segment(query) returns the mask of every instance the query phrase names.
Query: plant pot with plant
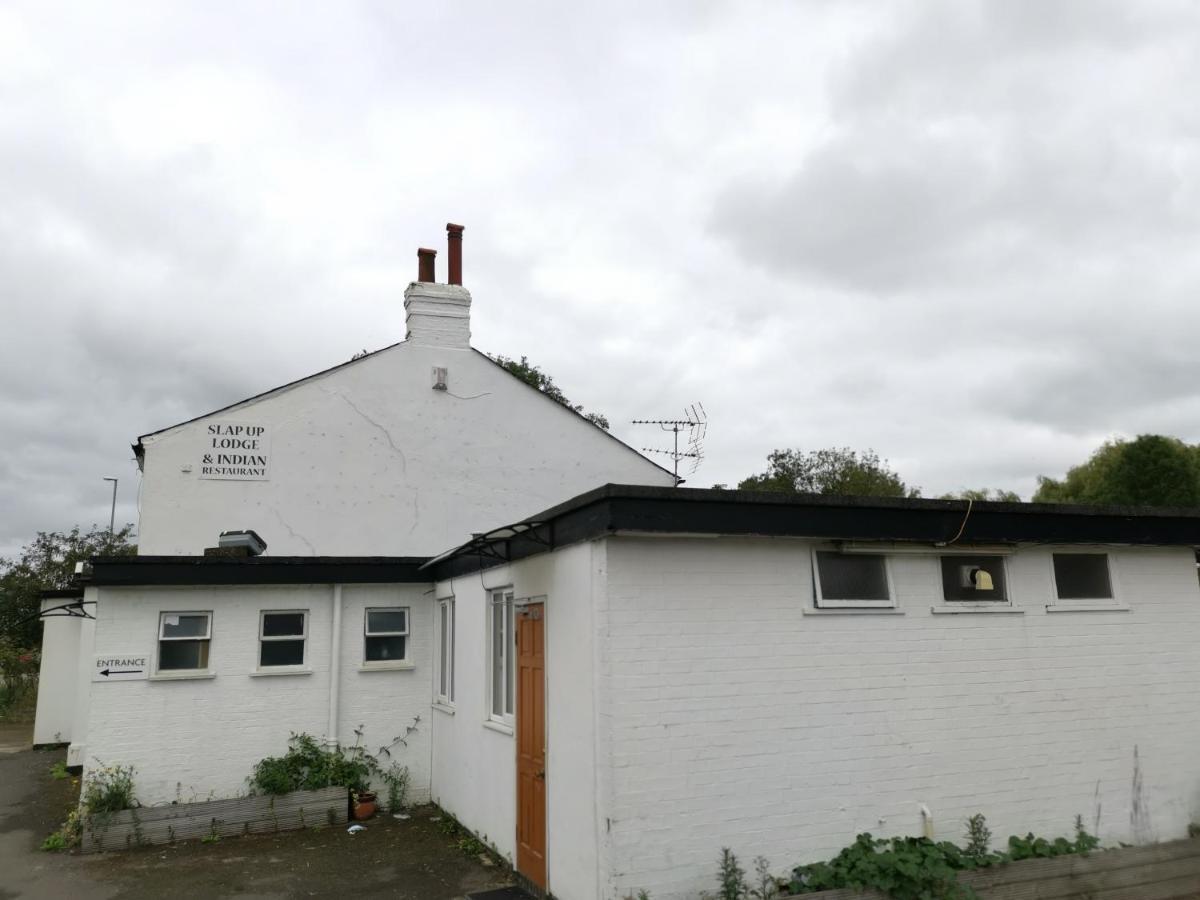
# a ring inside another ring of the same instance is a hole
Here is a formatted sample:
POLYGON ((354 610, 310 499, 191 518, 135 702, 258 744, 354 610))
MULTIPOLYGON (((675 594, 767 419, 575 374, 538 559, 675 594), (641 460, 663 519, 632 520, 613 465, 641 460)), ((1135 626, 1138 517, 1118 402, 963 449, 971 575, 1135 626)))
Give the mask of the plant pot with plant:
POLYGON ((363 790, 354 790, 352 794, 352 800, 353 818, 357 821, 369 819, 375 815, 377 807, 377 798, 375 792, 363 790))

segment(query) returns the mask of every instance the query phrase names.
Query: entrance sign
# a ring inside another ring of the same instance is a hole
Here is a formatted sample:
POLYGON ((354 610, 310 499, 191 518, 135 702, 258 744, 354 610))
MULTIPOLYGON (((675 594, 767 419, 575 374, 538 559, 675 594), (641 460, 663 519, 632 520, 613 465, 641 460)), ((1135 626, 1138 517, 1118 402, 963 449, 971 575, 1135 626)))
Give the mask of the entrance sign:
POLYGON ((143 680, 148 679, 149 667, 149 654, 107 654, 109 655, 96 655, 91 678, 92 682, 143 680))
POLYGON ((212 423, 207 425, 204 434, 199 469, 199 478, 214 480, 269 480, 269 431, 267 426, 247 423, 212 423))

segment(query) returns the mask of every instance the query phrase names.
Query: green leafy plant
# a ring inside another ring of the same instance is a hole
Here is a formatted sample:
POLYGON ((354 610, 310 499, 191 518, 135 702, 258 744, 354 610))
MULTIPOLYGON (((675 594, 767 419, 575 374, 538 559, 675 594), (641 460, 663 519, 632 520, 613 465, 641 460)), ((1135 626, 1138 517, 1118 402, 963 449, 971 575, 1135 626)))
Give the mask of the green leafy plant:
POLYGON ((716 897, 720 900, 742 900, 748 895, 748 888, 745 878, 745 873, 732 849, 722 847, 718 873, 718 881, 719 887, 716 897))
POLYGON ((133 808, 137 803, 134 794, 134 767, 130 766, 113 765, 109 766, 102 765, 87 772, 80 805, 88 816, 100 816, 133 808))
POLYGON ((967 819, 966 823, 967 831, 967 844, 964 851, 967 856, 978 861, 983 861, 991 855, 990 846, 992 835, 986 824, 986 818, 981 814, 975 814, 967 819))
POLYGON ((840 888, 874 888, 897 900, 969 900, 976 897, 973 891, 957 882, 957 873, 1012 861, 1090 852, 1099 846, 1099 840, 1084 829, 1081 815, 1076 817, 1074 840, 1062 837, 1051 840, 1030 834, 1009 837, 1007 852, 997 853, 988 850, 992 835, 982 814, 967 820, 967 847, 962 849, 950 842, 936 843, 926 838, 900 837, 878 839, 867 833, 860 834, 854 843, 831 860, 794 868, 789 888, 793 894, 840 888))
POLYGON ((70 777, 70 773, 63 761, 59 761, 50 767, 49 773, 51 777, 56 780, 64 780, 70 777))
POLYGON ((53 833, 46 837, 41 845, 40 849, 44 851, 53 852, 60 851, 66 849, 70 844, 66 835, 61 830, 53 833))
POLYGON ((10 719, 14 721, 28 719, 33 715, 40 665, 40 654, 37 650, 21 648, 8 638, 0 635, 0 718, 10 719))
POLYGON ((293 733, 290 738, 288 750, 283 756, 266 758, 257 763, 248 780, 252 793, 278 795, 300 790, 313 790, 333 786, 342 786, 357 794, 370 792, 373 779, 382 782, 387 788, 390 809, 400 809, 406 798, 410 778, 408 768, 391 761, 392 750, 399 745, 405 746, 421 719, 417 715, 401 735, 394 737, 392 742, 372 752, 363 745, 364 731, 362 724, 355 730, 356 740, 353 745, 334 744, 326 745, 308 733, 293 733))

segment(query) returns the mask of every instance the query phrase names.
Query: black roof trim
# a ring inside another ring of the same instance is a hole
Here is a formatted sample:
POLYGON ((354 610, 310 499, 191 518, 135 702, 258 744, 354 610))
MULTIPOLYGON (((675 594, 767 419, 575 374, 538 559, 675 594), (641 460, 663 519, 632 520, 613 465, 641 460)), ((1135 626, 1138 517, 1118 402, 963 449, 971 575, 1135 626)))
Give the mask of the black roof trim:
POLYGON ((488 354, 471 346, 470 349, 529 389, 542 396, 548 401, 560 407, 588 424, 642 459, 674 478, 674 474, 659 463, 618 438, 609 431, 601 427, 570 406, 556 400, 512 373, 488 354))
POLYGON ((401 341, 356 357, 350 360, 259 393, 249 397, 169 426, 139 436, 131 447, 139 461, 144 455, 143 439, 148 438, 229 410, 265 397, 269 395, 295 386, 312 379, 317 378, 359 362, 399 346, 401 341))
POLYGON ((484 545, 479 538, 435 559, 429 567, 438 580, 484 569, 569 544, 623 532, 799 537, 848 541, 886 541, 935 545, 952 541, 958 544, 1121 544, 1195 547, 1200 544, 1200 509, 1077 506, 1073 505, 832 496, 608 484, 578 496, 516 524, 535 526, 484 545))
POLYGON ((428 557, 309 557, 126 556, 122 557, 96 557, 91 560, 92 573, 86 584, 102 586, 164 585, 231 585, 381 583, 429 583, 429 575, 419 571, 428 557))

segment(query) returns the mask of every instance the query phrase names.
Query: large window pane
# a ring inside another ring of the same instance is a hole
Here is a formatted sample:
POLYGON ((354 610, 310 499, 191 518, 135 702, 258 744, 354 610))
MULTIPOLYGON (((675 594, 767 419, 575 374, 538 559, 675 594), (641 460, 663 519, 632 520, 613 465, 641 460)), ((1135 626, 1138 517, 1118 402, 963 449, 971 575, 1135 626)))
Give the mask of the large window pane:
POLYGON ((366 638, 365 659, 369 662, 394 661, 401 661, 405 660, 406 642, 407 638, 403 636, 373 636, 366 638))
POLYGON ((514 712, 514 671, 515 665, 514 640, 514 611, 512 594, 508 594, 505 599, 505 627, 504 631, 505 645, 505 713, 511 716, 514 712))
POLYGON ((301 612, 288 612, 284 613, 263 613, 262 633, 264 637, 303 635, 305 628, 305 614, 301 612))
POLYGON ((173 640, 159 642, 158 670, 162 671, 181 670, 200 670, 208 668, 209 640, 173 640))
POLYGON ((277 666, 295 666, 302 665, 304 661, 304 640, 274 640, 260 642, 260 666, 264 667, 277 666))
POLYGON ((443 602, 439 608, 439 687, 438 692, 441 697, 449 698, 448 676, 449 660, 448 654, 449 638, 449 604, 443 602))
POLYGON ((493 715, 503 715, 505 691, 504 678, 505 669, 504 618, 504 607, 502 603, 493 603, 492 632, 491 677, 492 687, 491 710, 493 715))
POLYGON ((818 551, 817 556, 822 599, 830 600, 889 601, 889 596, 884 555, 855 555, 823 551, 818 551))
POLYGON ((1093 554, 1071 554, 1053 554, 1053 560, 1057 592, 1059 599, 1107 599, 1113 597, 1107 555, 1103 553, 1093 554))

